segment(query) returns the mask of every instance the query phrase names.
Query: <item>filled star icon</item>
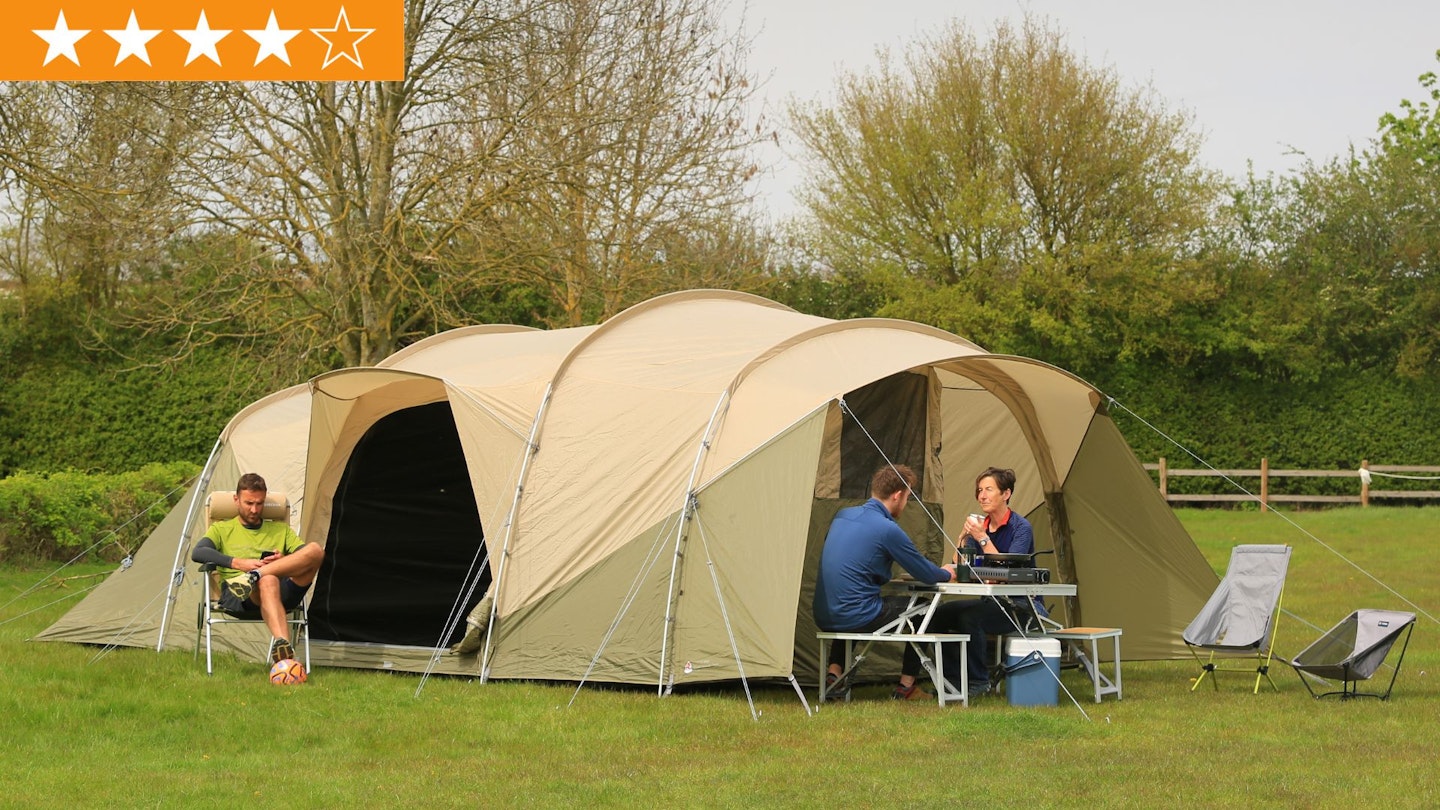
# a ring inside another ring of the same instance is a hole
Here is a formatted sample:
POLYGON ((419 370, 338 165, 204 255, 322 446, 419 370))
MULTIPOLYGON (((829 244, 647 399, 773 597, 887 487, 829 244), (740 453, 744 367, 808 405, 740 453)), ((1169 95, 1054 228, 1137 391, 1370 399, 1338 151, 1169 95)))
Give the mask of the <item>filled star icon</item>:
POLYGON ((47 42, 48 46, 46 56, 42 65, 46 65, 59 56, 63 56, 79 67, 79 59, 75 46, 77 42, 89 33, 90 29, 69 29, 63 10, 60 9, 54 29, 32 29, 32 32, 47 42))
POLYGON ((146 46, 148 42, 158 34, 160 30, 144 30, 139 28, 135 12, 132 9, 125 29, 117 30, 106 29, 105 33, 117 42, 119 47, 114 65, 118 66, 125 60, 133 56, 147 65, 151 65, 146 46))
POLYGON ((299 33, 300 29, 288 30, 279 28, 273 9, 270 13, 266 28, 261 30, 254 30, 246 29, 245 33, 257 42, 259 46, 254 64, 257 66, 266 59, 273 56, 288 66, 291 64, 285 45, 299 33))
POLYGON ((358 51, 358 44, 374 32, 375 28, 351 28, 345 8, 342 4, 334 27, 327 29, 309 29, 327 43, 326 53, 322 66, 322 70, 329 67, 332 63, 342 58, 348 59, 357 67, 364 70, 358 51))
POLYGON ((227 29, 210 29, 205 10, 201 9, 196 27, 188 30, 176 29, 175 33, 190 45, 185 63, 186 67, 202 55, 218 66, 221 62, 216 45, 232 31, 227 29))

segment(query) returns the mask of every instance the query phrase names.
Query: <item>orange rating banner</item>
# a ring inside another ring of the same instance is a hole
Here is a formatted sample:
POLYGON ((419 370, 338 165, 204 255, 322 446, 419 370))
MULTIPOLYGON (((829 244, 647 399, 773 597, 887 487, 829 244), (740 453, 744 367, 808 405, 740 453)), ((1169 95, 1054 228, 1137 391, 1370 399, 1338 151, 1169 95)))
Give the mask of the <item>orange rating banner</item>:
POLYGON ((111 81, 350 81, 399 80, 404 78, 404 0, 290 0, 270 4, 250 0, 23 0, 12 3, 0 20, 0 80, 111 81))

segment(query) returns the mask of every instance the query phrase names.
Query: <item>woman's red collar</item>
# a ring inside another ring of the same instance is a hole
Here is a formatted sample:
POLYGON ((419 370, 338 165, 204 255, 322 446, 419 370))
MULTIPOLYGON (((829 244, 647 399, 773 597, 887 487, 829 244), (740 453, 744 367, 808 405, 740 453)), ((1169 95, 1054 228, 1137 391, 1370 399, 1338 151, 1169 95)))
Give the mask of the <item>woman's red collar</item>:
POLYGON ((990 516, 987 516, 985 522, 985 528, 987 531, 994 528, 998 528, 1007 524, 1012 512, 1007 506, 1003 519, 992 525, 990 516))

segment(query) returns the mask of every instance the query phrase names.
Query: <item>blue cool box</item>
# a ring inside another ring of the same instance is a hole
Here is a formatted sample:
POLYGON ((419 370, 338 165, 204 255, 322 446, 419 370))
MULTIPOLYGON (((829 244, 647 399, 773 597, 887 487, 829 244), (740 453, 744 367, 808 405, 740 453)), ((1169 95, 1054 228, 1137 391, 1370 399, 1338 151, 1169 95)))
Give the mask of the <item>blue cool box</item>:
POLYGON ((1060 659, 1060 643, 1058 639, 1044 637, 1036 638, 1017 638, 1007 639, 1006 650, 1006 692, 1009 703, 1013 706, 1055 706, 1058 702, 1060 659))

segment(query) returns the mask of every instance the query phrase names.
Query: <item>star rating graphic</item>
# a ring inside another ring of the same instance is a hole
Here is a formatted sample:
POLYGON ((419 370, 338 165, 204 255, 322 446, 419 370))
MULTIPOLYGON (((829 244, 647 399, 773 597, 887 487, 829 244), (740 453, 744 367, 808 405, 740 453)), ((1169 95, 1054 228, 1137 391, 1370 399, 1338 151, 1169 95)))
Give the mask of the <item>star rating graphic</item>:
POLYGON ((404 0, 291 0, 266 7, 244 0, 136 0, 124 5, 108 0, 27 0, 31 5, 15 23, 0 22, 0 80, 338 80, 403 78, 404 0))
POLYGON ((69 28, 62 9, 59 14, 54 28, 47 31, 34 29, 34 33, 46 41, 48 48, 43 64, 47 65, 58 56, 64 56, 77 66, 79 65, 79 58, 76 52, 76 43, 91 32, 87 29, 74 30, 69 28))
POLYGON ((245 33, 257 42, 259 46, 254 64, 258 65, 266 59, 272 56, 289 66, 290 62, 285 45, 299 33, 299 29, 291 30, 279 30, 274 10, 271 10, 265 30, 246 30, 245 33))
POLYGON ((159 34, 160 30, 143 30, 139 29, 135 12, 131 10, 126 28, 121 30, 108 30, 104 31, 119 44, 115 65, 119 65, 126 59, 134 56, 146 64, 151 64, 145 44, 159 34))
POLYGON ((210 29, 205 10, 201 9, 195 28, 187 30, 178 29, 174 32, 189 44, 189 49, 185 62, 187 66, 202 55, 211 61, 217 66, 221 66, 221 62, 217 49, 217 44, 232 32, 227 29, 210 29))
POLYGON ((345 9, 342 5, 334 27, 327 29, 311 29, 312 32, 326 41, 327 45, 326 55, 322 67, 327 68, 335 61, 341 58, 349 59, 356 67, 363 68, 358 52, 359 43, 369 37, 376 30, 372 28, 351 28, 345 9), (340 52, 335 52, 336 44, 346 43, 340 52))

